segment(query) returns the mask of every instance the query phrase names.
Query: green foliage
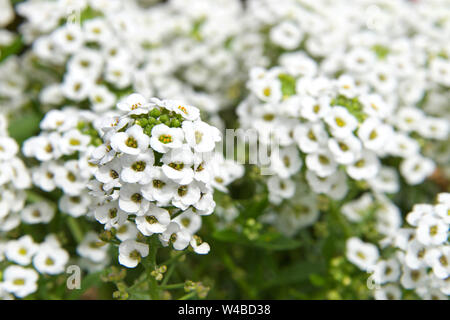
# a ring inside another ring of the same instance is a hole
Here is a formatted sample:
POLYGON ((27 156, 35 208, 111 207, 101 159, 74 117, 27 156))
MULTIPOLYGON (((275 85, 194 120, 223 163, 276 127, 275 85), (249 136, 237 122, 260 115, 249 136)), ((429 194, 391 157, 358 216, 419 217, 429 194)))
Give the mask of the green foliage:
POLYGON ((281 82, 281 88, 283 96, 284 97, 288 97, 294 95, 296 92, 296 79, 290 75, 286 74, 280 74, 278 77, 281 82))
POLYGON ((21 37, 17 36, 12 43, 8 46, 0 46, 0 63, 4 60, 5 60, 10 56, 15 54, 19 54, 22 49, 24 46, 24 44, 21 37))

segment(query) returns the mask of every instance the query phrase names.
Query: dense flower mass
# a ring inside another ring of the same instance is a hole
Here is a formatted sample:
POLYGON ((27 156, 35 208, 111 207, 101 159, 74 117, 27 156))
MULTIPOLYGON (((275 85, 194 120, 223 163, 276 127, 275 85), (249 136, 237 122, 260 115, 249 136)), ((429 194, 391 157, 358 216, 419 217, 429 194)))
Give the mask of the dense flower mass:
POLYGON ((417 295, 423 299, 446 299, 449 294, 449 271, 450 247, 448 242, 450 197, 450 193, 440 193, 436 205, 424 204, 416 204, 411 212, 405 217, 409 226, 400 229, 394 234, 380 242, 381 250, 386 252, 384 257, 380 257, 379 249, 376 245, 364 242, 357 238, 352 238, 347 241, 347 257, 350 261, 361 269, 372 273, 372 280, 379 286, 375 292, 375 298, 383 300, 391 299, 402 299, 402 288, 409 290, 414 290, 417 295), (393 248, 395 252, 387 253, 393 248))
POLYGON ((197 299, 281 299, 448 299, 450 250, 448 245, 450 166, 450 8, 448 0, 122 0, 0 0, 0 299, 197 299))
MULTIPOLYGON (((214 210, 216 204, 213 199, 212 174, 210 163, 216 143, 222 139, 219 130, 200 120, 198 108, 177 101, 153 99, 149 101, 139 94, 131 94, 117 108, 127 112, 124 116, 106 117, 100 120, 103 143, 92 152, 92 162, 98 165, 91 186, 95 201, 98 205, 95 209, 95 218, 108 229, 119 229, 129 220, 133 221, 140 235, 147 237, 157 233, 162 246, 172 245, 175 250, 182 250, 191 245, 196 253, 207 254, 211 248, 195 234, 201 226, 201 216, 210 215, 214 210)), ((130 268, 136 267, 141 258, 148 256, 149 245, 128 237, 123 239, 119 247, 119 263, 130 268)))

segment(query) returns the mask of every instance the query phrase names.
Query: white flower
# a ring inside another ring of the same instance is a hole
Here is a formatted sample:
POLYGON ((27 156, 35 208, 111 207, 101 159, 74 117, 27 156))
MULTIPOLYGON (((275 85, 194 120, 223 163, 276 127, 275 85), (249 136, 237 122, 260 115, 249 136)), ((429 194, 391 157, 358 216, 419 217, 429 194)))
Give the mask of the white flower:
POLYGON ((113 93, 109 91, 106 86, 95 86, 90 90, 89 95, 89 99, 92 105, 92 110, 96 112, 102 112, 112 108, 114 105, 116 101, 116 97, 113 93))
POLYGON ((431 139, 444 140, 448 139, 449 131, 449 122, 445 119, 426 117, 428 118, 424 119, 418 127, 417 130, 423 137, 431 139))
POLYGON ((95 219, 101 223, 105 225, 105 229, 109 230, 113 227, 117 229, 125 223, 128 217, 128 214, 119 208, 117 202, 107 202, 95 208, 95 219))
POLYGON ((192 237, 189 232, 181 228, 179 224, 175 222, 171 222, 168 226, 166 230, 159 237, 160 240, 164 247, 172 243, 174 250, 184 250, 188 246, 190 242, 192 237))
POLYGON ((122 242, 119 247, 119 263, 124 266, 128 268, 134 268, 138 265, 142 258, 147 256, 149 252, 149 245, 129 239, 122 242))
POLYGON ((111 146, 115 151, 124 153, 132 155, 137 155, 146 151, 148 147, 150 142, 150 138, 144 133, 142 127, 135 125, 126 130, 125 132, 118 132, 114 134, 111 138, 111 146))
POLYGON ((155 126, 152 130, 150 142, 151 148, 160 153, 166 153, 171 149, 175 149, 180 148, 183 142, 184 136, 182 129, 178 128, 170 128, 164 124, 160 124, 155 126))
POLYGON ((138 94, 135 93, 128 96, 121 102, 117 103, 117 108, 130 114, 140 114, 147 113, 150 105, 142 95, 138 94))
POLYGON ((325 96, 326 97, 320 97, 319 99, 315 99, 311 97, 307 96, 302 98, 300 102, 301 104, 300 113, 302 117, 312 122, 315 122, 323 118, 328 114, 331 109, 330 104, 330 98, 325 96))
POLYGON ((193 181, 193 182, 187 185, 182 185, 178 186, 177 192, 176 192, 172 201, 173 205, 185 211, 189 206, 196 204, 200 200, 201 196, 201 191, 200 186, 198 182, 193 181))
POLYGON ((82 47, 83 41, 83 34, 81 29, 79 25, 73 23, 71 24, 66 24, 59 28, 53 33, 52 37, 55 44, 62 52, 67 53, 74 53, 78 51, 82 47))
POLYGON ((74 129, 64 133, 60 141, 59 145, 61 152, 65 155, 69 155, 77 151, 86 151, 87 147, 91 141, 91 137, 87 135, 82 134, 79 130, 74 129))
POLYGON ((65 194, 72 196, 76 196, 80 194, 85 188, 85 179, 81 177, 80 172, 81 174, 78 164, 77 160, 72 160, 65 162, 64 166, 58 167, 55 171, 55 181, 58 187, 59 187, 63 190, 65 194))
POLYGON ((142 187, 142 194, 147 200, 152 201, 157 201, 159 205, 167 205, 172 199, 174 195, 177 190, 177 184, 175 183, 165 175, 160 167, 153 167, 151 173, 151 179, 150 183, 142 187))
POLYGON ((385 118, 390 114, 391 110, 390 106, 382 99, 382 97, 376 94, 371 94, 367 95, 362 95, 359 99, 363 106, 363 111, 371 117, 381 118, 385 118))
POLYGON ((357 88, 354 80, 351 76, 347 75, 341 75, 336 82, 336 84, 339 93, 349 98, 352 98, 356 96, 357 92, 357 88))
POLYGON ((53 219, 55 213, 55 209, 50 205, 46 202, 41 202, 26 206, 21 212, 21 218, 24 222, 29 224, 48 223, 53 219))
POLYGON ((381 155, 385 148, 385 145, 391 137, 392 133, 392 129, 389 125, 384 124, 377 118, 370 117, 363 122, 358 130, 358 136, 361 140, 364 145, 364 147, 381 155))
POLYGON ((197 254, 208 254, 210 250, 210 247, 208 243, 202 241, 200 237, 196 235, 194 235, 191 240, 190 243, 190 244, 194 250, 197 254))
POLYGON ((362 150, 362 146, 360 140, 356 138, 352 133, 345 138, 339 139, 332 138, 328 140, 328 148, 333 155, 334 155, 334 159, 337 163, 346 165, 354 163, 358 158, 359 160, 362 150))
POLYGON ((160 233, 164 232, 171 221, 170 216, 168 211, 162 208, 160 208, 153 204, 151 204, 147 212, 142 216, 136 217, 136 224, 139 231, 145 236, 149 236, 155 233, 160 233))
POLYGON ((182 229, 186 229, 189 233, 193 235, 198 232, 201 227, 202 223, 202 220, 199 214, 193 211, 195 210, 191 209, 188 209, 181 214, 177 216, 173 219, 173 221, 179 224, 182 229))
POLYGON ((106 191, 110 190, 115 187, 120 187, 121 185, 120 180, 120 176, 122 168, 121 161, 120 159, 114 159, 106 164, 101 166, 95 171, 94 175, 97 180, 103 184, 102 188, 106 191))
POLYGON ((328 140, 328 135, 322 122, 317 122, 315 123, 308 123, 300 125, 295 127, 294 132, 294 137, 301 151, 305 153, 313 153, 318 151, 321 147, 325 146, 328 140))
POLYGON ((78 245, 76 250, 78 254, 82 257, 86 258, 95 263, 100 263, 107 259, 107 252, 109 245, 103 241, 99 240, 98 235, 94 232, 87 232, 82 242, 78 245))
POLYGON ((342 207, 341 212, 345 215, 347 219, 353 222, 359 222, 363 220, 370 212, 370 210, 374 204, 374 201, 372 197, 369 193, 364 193, 361 197, 356 200, 346 203, 342 207))
POLYGON ((147 184, 150 180, 152 167, 154 163, 154 155, 151 150, 147 152, 141 153, 136 156, 129 155, 125 155, 120 158, 120 162, 122 166, 122 170, 120 174, 120 178, 127 183, 134 183, 147 184))
POLYGON ((91 203, 91 197, 86 193, 88 192, 84 191, 77 196, 72 196, 65 194, 60 198, 59 203, 59 207, 61 211, 70 215, 76 218, 87 214, 91 203))
POLYGON ((322 178, 332 175, 337 169, 337 164, 334 159, 333 155, 326 149, 319 149, 317 152, 308 154, 305 161, 307 166, 309 170, 313 171, 316 175, 322 178))
POLYGON ((295 147, 291 146, 290 147, 277 149, 277 152, 273 152, 270 157, 270 166, 273 171, 282 178, 287 178, 293 175, 299 171, 302 165, 302 161, 298 151, 295 147))
POLYGON ((131 214, 143 215, 147 211, 149 207, 149 201, 143 197, 141 187, 137 185, 133 184, 123 184, 120 191, 119 203, 119 207, 124 211, 131 214))
POLYGON ((374 296, 376 300, 400 300, 402 297, 402 292, 398 285, 392 284, 388 284, 376 290, 375 289, 374 296))
POLYGON ((130 221, 125 221, 125 223, 118 228, 117 231, 116 236, 119 240, 124 241, 128 239, 136 239, 137 236, 139 232, 136 227, 135 223, 134 223, 130 221))
POLYGON ((428 176, 432 174, 435 169, 435 165, 433 161, 427 158, 426 158, 419 155, 411 157, 404 159, 400 166, 400 170, 402 175, 408 183, 412 185, 416 185, 424 181, 428 176))
POLYGON ((340 106, 336 106, 331 108, 330 112, 325 116, 325 121, 329 126, 333 135, 339 138, 344 138, 351 134, 357 127, 358 122, 354 116, 350 114, 346 108, 340 106))
POLYGON ((398 280, 400 276, 401 272, 400 265, 396 258, 392 258, 387 260, 381 260, 376 263, 372 270, 373 272, 373 278, 376 283, 380 284, 384 284, 388 282, 394 282, 398 280))
POLYGON ((192 167, 194 160, 194 156, 191 150, 187 145, 183 145, 182 147, 177 149, 173 149, 169 152, 163 155, 161 161, 165 164, 162 166, 162 170, 165 175, 173 181, 183 185, 188 184, 192 182, 194 178, 194 172, 192 167))
POLYGON ((386 146, 387 151, 393 155, 408 158, 412 156, 416 157, 419 152, 420 147, 417 141, 413 139, 407 135, 403 133, 399 133, 395 132, 389 139, 386 146))
POLYGON ((56 186, 54 179, 55 173, 55 169, 57 166, 56 162, 50 161, 41 163, 40 167, 36 167, 32 169, 32 179, 34 184, 46 192, 50 192, 54 190, 56 186))
POLYGON ((417 240, 426 246, 433 245, 439 245, 444 243, 447 239, 448 235, 449 225, 442 221, 442 220, 430 215, 427 215, 420 219, 417 228, 417 240))
POLYGON ((447 279, 450 273, 450 246, 446 245, 428 250, 425 256, 425 260, 429 266, 433 269, 434 274, 440 279, 447 279))
POLYGON ((268 178, 267 184, 269 191, 269 198, 272 203, 277 204, 281 203, 282 200, 291 198, 295 192, 295 183, 289 179, 282 179, 275 175, 268 178))
POLYGON ((187 143, 197 152, 209 152, 213 150, 215 146, 215 144, 221 140, 220 131, 216 128, 200 120, 194 122, 188 121, 183 121, 182 128, 184 132, 187 143))
POLYGON ((377 175, 373 178, 368 181, 373 190, 380 193, 397 193, 400 187, 399 184, 397 171, 395 169, 387 167, 381 167, 377 175))
POLYGON ((5 255, 7 259, 21 265, 25 266, 31 263, 32 258, 37 251, 38 250, 38 246, 29 235, 25 235, 17 240, 12 240, 8 242, 6 246, 5 255))
POLYGON ((423 121, 425 118, 424 112, 417 108, 409 107, 407 108, 401 108, 398 112, 396 118, 396 125, 403 131, 408 132, 417 130, 421 126, 423 121))
POLYGON ((428 215, 433 215, 434 213, 434 208, 432 205, 428 204, 415 204, 412 209, 412 210, 406 217, 406 221, 412 226, 417 227, 422 218, 428 215))
POLYGON ((38 277, 38 273, 33 269, 12 265, 6 268, 3 275, 4 280, 2 284, 2 288, 8 292, 13 294, 19 298, 23 298, 35 292, 38 288, 37 283, 38 277))
POLYGON ((404 265, 402 275, 400 279, 400 282, 404 288, 409 289, 414 289, 420 286, 425 283, 427 276, 426 271, 427 270, 423 268, 421 269, 411 269, 405 266, 404 265))
POLYGON ((18 146, 15 140, 11 138, 5 136, 5 137, 0 136, 0 161, 3 160, 9 160, 11 159, 17 154, 18 150, 18 146))
POLYGON ((433 207, 436 215, 440 217, 445 223, 450 224, 450 203, 445 204, 443 203, 439 203, 433 207))
POLYGON ((347 172, 350 177, 356 180, 368 180, 374 178, 378 173, 380 166, 380 161, 373 152, 363 151, 362 154, 362 158, 356 161, 354 164, 347 167, 347 172))
POLYGON ((271 29, 270 34, 270 40, 281 47, 288 50, 292 50, 298 47, 300 43, 303 38, 303 33, 299 26, 298 26, 292 22, 288 21, 284 21, 279 24, 271 29))
POLYGON ((69 259, 69 255, 64 249, 57 247, 53 245, 42 244, 33 259, 33 265, 40 273, 54 275, 63 273, 65 271, 65 267, 69 259))
MULTIPOLYGON (((198 119, 200 116, 200 110, 194 106, 186 105, 179 101, 173 100, 166 100, 163 106, 172 111, 183 116, 183 118, 190 121, 194 121, 198 119)), ((153 102, 152 100, 149 102, 153 102)))
POLYGON ((88 98, 90 88, 93 86, 93 82, 91 78, 86 77, 83 73, 77 71, 72 73, 68 73, 65 75, 64 80, 61 86, 61 92, 67 99, 79 102, 87 98, 88 98))
POLYGON ((348 260, 362 270, 368 270, 374 266, 378 259, 379 255, 378 248, 374 245, 370 243, 365 243, 358 238, 354 237, 347 240, 346 245, 346 256, 348 260))
POLYGON ((412 269, 418 269, 423 267, 426 266, 425 259, 427 248, 417 240, 412 240, 406 245, 406 249, 405 262, 408 267, 412 269))

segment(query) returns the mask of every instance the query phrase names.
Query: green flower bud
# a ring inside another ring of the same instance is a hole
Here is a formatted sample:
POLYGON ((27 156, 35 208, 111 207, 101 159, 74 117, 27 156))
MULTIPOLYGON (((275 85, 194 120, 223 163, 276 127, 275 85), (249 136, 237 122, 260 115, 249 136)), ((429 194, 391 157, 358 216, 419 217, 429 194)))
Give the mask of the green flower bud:
POLYGON ((177 119, 173 118, 170 123, 170 127, 180 127, 181 125, 180 121, 177 119))
POLYGON ((166 123, 166 122, 170 121, 170 119, 168 115, 161 115, 159 118, 159 119, 162 123, 166 123))
POLYGON ((149 114, 152 117, 156 118, 160 116, 161 114, 160 110, 157 108, 155 108, 151 110, 149 114))

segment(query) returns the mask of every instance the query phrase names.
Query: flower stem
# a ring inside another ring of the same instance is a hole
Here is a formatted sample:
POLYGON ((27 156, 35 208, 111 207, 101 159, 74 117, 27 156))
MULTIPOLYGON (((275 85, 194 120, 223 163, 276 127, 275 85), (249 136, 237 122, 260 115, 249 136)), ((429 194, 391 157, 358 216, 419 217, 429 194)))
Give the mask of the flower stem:
POLYGON ((179 300, 189 300, 189 299, 194 297, 196 296, 196 292, 194 291, 192 292, 191 292, 185 295, 178 299, 179 300))
POLYGON ((157 235, 153 235, 150 240, 150 245, 148 259, 148 265, 146 266, 147 270, 146 270, 149 275, 149 291, 150 297, 154 300, 160 299, 159 298, 159 287, 157 281, 150 273, 155 270, 157 265, 156 262, 156 257, 158 249, 160 244, 157 235))
POLYGON ((179 283, 177 284, 166 285, 162 285, 161 284, 160 289, 167 290, 183 288, 185 287, 185 283, 179 283))
POLYGON ((71 232, 77 243, 81 243, 84 237, 83 232, 77 220, 78 219, 76 219, 72 217, 67 217, 67 224, 71 232))

